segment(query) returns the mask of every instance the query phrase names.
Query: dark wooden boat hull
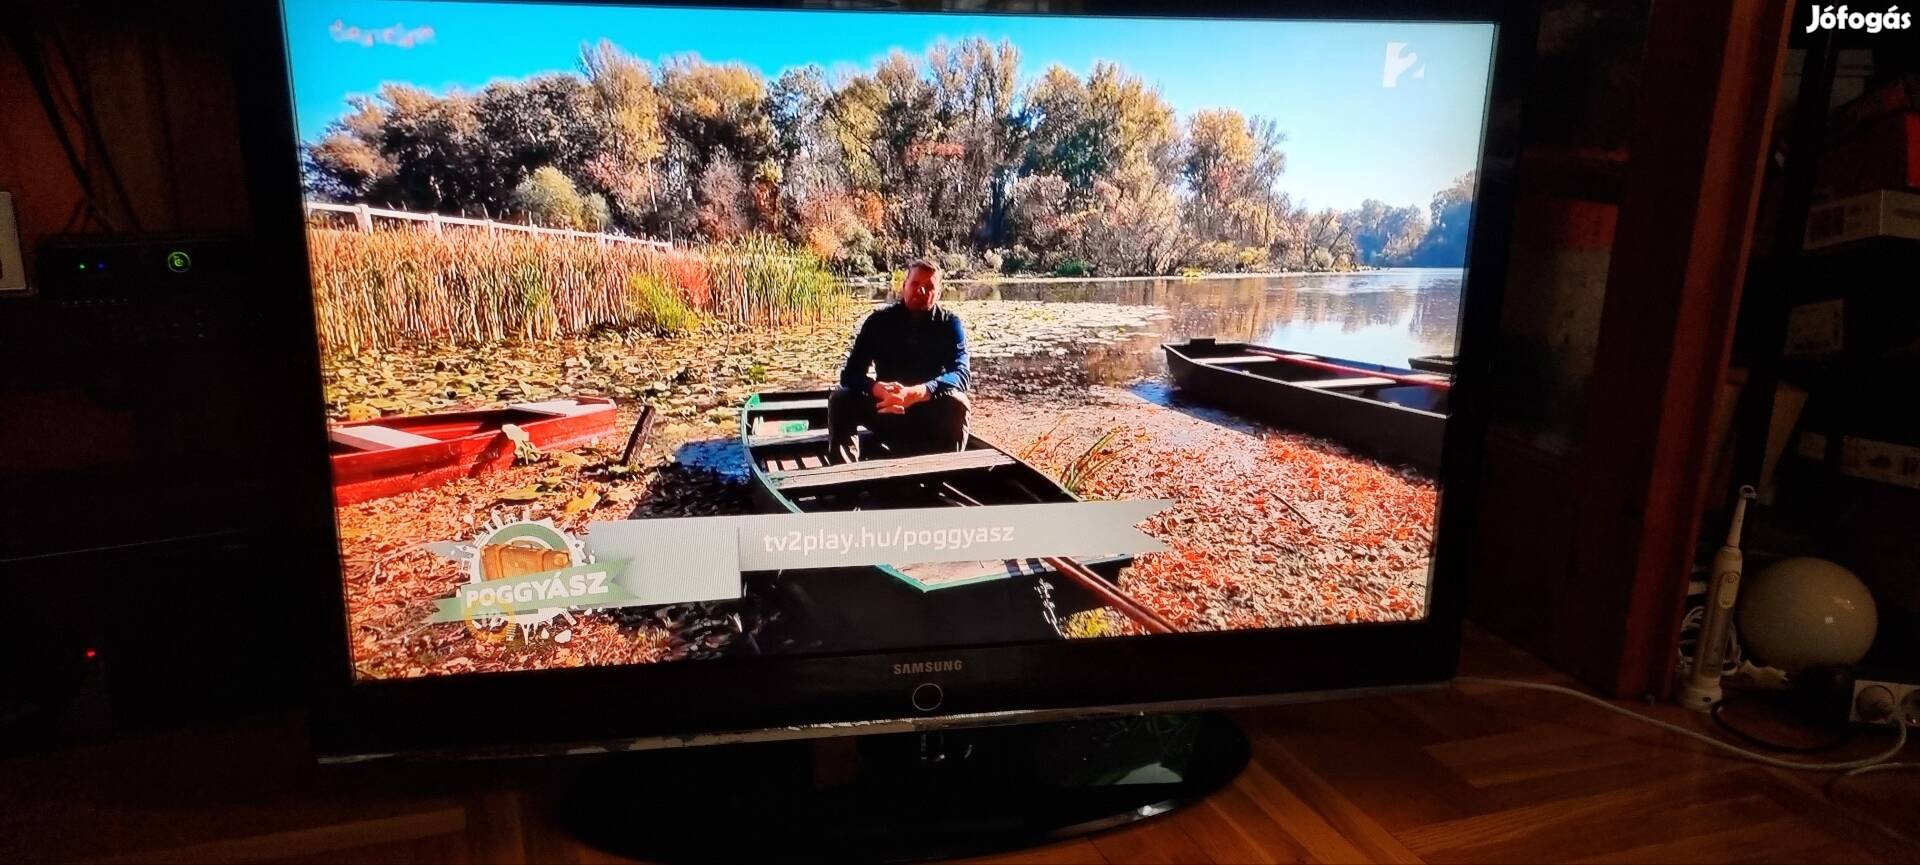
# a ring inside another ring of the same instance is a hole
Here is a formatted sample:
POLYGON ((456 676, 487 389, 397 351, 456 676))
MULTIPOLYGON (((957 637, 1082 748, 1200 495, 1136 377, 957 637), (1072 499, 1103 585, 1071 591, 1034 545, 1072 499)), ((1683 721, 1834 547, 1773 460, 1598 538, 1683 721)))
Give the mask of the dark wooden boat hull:
POLYGON ((1419 376, 1419 371, 1293 352, 1250 344, 1196 341, 1181 345, 1163 344, 1172 380, 1182 394, 1290 429, 1326 438, 1353 450, 1385 461, 1411 465, 1430 472, 1439 468, 1446 420, 1444 394, 1422 386, 1381 379, 1373 386, 1326 389, 1307 384, 1339 379, 1340 373, 1287 368, 1284 372, 1301 374, 1302 382, 1273 378, 1269 365, 1285 365, 1285 361, 1231 362, 1232 358, 1282 354, 1316 358, 1322 362, 1398 376, 1419 376))
MULTIPOLYGON (((781 573, 779 592, 792 596, 793 609, 806 609, 808 621, 795 640, 814 652, 853 647, 954 645, 982 641, 1042 640, 1059 637, 1044 608, 1050 599, 1056 619, 1101 605, 1093 595, 1034 559, 969 575, 966 567, 950 564, 944 576, 928 577, 929 566, 882 566, 792 571, 781 573), (1047 592, 1044 598, 1037 577, 1045 577, 1047 592)), ((741 408, 741 438, 748 458, 753 496, 759 509, 771 513, 964 505, 970 499, 980 504, 1018 504, 1042 501, 1074 501, 1078 498, 1043 473, 975 436, 964 454, 993 455, 992 464, 900 477, 881 477, 827 488, 783 489, 779 483, 790 474, 826 468, 826 390, 757 393, 741 408), (781 435, 769 432, 784 422, 805 422, 805 433, 781 435)), ((1083 563, 1111 583, 1132 557, 1117 556, 1083 563)), ((867 454, 860 467, 886 458, 884 454, 867 454)))
POLYGON ((1455 356, 1449 355, 1429 355, 1409 358, 1408 364, 1413 370, 1443 374, 1450 376, 1454 374, 1456 362, 1455 356))
POLYGON ((383 418, 367 422, 337 425, 330 431, 331 461, 336 504, 344 506, 499 470, 512 465, 514 445, 500 429, 506 424, 516 424, 528 434, 530 442, 541 450, 561 450, 577 447, 615 431, 617 408, 611 399, 588 397, 511 405, 503 408, 383 418))

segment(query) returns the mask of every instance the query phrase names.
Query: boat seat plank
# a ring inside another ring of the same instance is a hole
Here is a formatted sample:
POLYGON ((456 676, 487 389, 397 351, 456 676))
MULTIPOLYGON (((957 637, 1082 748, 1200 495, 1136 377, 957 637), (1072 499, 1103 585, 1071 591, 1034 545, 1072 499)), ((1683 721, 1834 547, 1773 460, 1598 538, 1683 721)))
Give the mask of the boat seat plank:
POLYGON ((1430 373, 1416 373, 1410 375, 1404 376, 1404 378, 1437 383, 1450 383, 1452 380, 1450 376, 1444 374, 1430 373))
POLYGON ((823 444, 828 441, 828 431, 824 429, 786 434, 749 435, 746 440, 748 448, 780 445, 823 444))
POLYGON ((1047 567, 1036 559, 1025 560, 944 562, 907 565, 898 567, 901 572, 929 590, 959 583, 971 583, 994 579, 1002 579, 1048 572, 1047 567))
POLYGON ((772 488, 784 491, 910 477, 955 471, 990 468, 1015 464, 1015 460, 1007 454, 991 449, 974 450, 875 460, 768 474, 767 481, 772 488))
POLYGON ((336 443, 363 450, 381 450, 438 444, 440 440, 381 425, 362 425, 334 429, 329 436, 336 443))
POLYGON ((603 403, 583 402, 572 399, 558 399, 539 402, 509 404, 508 409, 563 416, 574 416, 615 410, 611 404, 603 403))
MULTIPOLYGON (((771 446, 784 446, 814 444, 825 444, 828 440, 828 429, 815 429, 796 433, 778 434, 748 435, 745 443, 749 449, 771 446)), ((871 431, 866 426, 859 426, 856 431, 856 435, 863 436, 870 435, 871 431)))
MULTIPOLYGON (((894 566, 904 575, 928 591, 995 580, 1051 574, 1053 569, 1037 558, 1015 560, 924 563, 894 566)), ((1132 560, 1129 555, 1114 555, 1079 559, 1083 565, 1099 565, 1132 560)))
POLYGON ((1380 377, 1352 377, 1342 378, 1291 382, 1299 386, 1317 389, 1342 389, 1372 387, 1395 384, 1392 379, 1380 377))
POLYGON ((828 407, 828 399, 820 399, 765 401, 749 407, 750 412, 797 411, 824 409, 828 407))
POLYGON ((1264 355, 1233 355, 1235 356, 1201 357, 1192 358, 1195 362, 1210 365, 1222 365, 1252 363, 1270 363, 1279 362, 1276 357, 1264 355))

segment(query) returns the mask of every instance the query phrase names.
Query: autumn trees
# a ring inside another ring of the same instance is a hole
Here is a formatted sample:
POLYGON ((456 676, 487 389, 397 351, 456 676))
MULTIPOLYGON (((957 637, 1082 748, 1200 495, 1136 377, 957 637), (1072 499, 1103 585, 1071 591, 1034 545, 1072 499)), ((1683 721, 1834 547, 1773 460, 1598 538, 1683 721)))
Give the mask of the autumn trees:
POLYGON ((1084 77, 1055 65, 1024 81, 1017 46, 977 39, 937 43, 918 57, 897 50, 866 69, 830 76, 818 66, 789 69, 770 81, 755 68, 679 55, 652 66, 604 40, 581 47, 578 74, 552 73, 439 96, 408 84, 388 83, 372 98, 360 98, 305 151, 308 187, 315 196, 420 210, 529 218, 539 223, 722 242, 769 234, 807 247, 848 273, 870 273, 927 254, 962 269, 1097 275, 1165 274, 1183 270, 1333 269, 1406 264, 1461 265, 1474 185, 1470 174, 1436 195, 1427 211, 1370 200, 1350 212, 1297 208, 1280 186, 1288 164, 1278 123, 1228 108, 1202 108, 1182 118, 1153 85, 1114 63, 1100 62, 1084 77))

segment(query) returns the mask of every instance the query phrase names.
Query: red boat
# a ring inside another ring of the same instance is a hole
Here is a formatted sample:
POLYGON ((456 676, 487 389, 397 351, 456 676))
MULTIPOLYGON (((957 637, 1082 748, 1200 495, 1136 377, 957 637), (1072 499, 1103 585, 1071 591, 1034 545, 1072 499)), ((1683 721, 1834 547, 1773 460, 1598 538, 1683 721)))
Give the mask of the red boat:
POLYGON ((514 424, 526 432, 532 445, 542 450, 565 450, 615 431, 617 409, 611 399, 587 397, 508 405, 504 408, 382 418, 374 421, 337 426, 330 430, 331 463, 336 504, 346 505, 445 483, 458 477, 477 476, 512 465, 515 445, 502 431, 503 425, 514 424))

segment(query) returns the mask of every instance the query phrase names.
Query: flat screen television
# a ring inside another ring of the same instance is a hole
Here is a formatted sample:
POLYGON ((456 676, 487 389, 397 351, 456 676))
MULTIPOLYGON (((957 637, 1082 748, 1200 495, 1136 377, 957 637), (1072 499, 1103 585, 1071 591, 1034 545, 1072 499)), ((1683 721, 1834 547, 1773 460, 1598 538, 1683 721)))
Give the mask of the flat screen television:
POLYGON ((1435 685, 1452 677, 1514 148, 1511 23, 1500 3, 910 3, 618 4, 281 0, 284 49, 258 79, 262 244, 288 249, 286 323, 312 334, 313 435, 302 481, 332 518, 319 554, 336 567, 310 599, 327 709, 314 734, 330 755, 587 747, 938 728, 1435 685))

